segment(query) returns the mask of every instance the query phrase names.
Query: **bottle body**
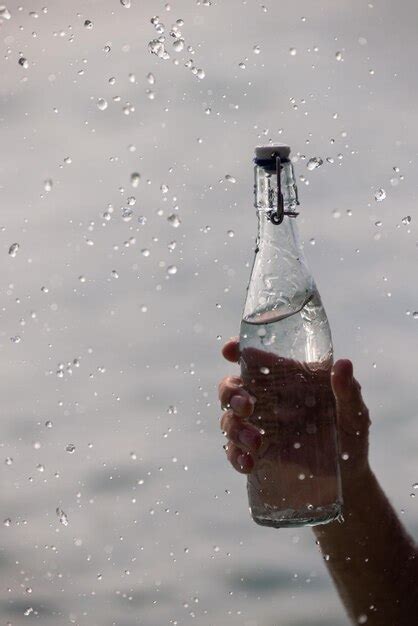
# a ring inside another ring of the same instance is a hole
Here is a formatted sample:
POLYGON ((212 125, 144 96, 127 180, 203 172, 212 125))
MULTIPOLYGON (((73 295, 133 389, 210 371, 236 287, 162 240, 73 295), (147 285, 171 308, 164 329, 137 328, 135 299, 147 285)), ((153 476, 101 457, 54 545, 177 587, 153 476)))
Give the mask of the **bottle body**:
POLYGON ((259 211, 259 238, 240 331, 241 373, 245 387, 256 399, 253 416, 249 419, 263 432, 263 443, 256 456, 254 467, 248 478, 248 497, 252 517, 258 524, 276 527, 302 526, 326 523, 340 516, 342 503, 335 407, 331 384, 331 370, 333 358, 331 333, 325 311, 314 281, 308 269, 298 242, 294 218, 285 216, 281 224, 271 222, 267 205, 259 211))

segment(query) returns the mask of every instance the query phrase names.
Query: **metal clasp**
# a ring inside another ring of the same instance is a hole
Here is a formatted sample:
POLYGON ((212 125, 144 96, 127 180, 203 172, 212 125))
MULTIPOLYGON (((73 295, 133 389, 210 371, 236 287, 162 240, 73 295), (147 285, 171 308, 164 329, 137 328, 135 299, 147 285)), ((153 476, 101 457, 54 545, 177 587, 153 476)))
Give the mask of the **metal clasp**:
POLYGON ((292 217, 295 217, 300 213, 292 211, 284 211, 284 200, 281 188, 281 170, 282 168, 280 156, 276 156, 276 166, 277 188, 277 204, 276 211, 269 211, 269 218, 272 223, 276 225, 280 225, 283 221, 285 215, 292 217))

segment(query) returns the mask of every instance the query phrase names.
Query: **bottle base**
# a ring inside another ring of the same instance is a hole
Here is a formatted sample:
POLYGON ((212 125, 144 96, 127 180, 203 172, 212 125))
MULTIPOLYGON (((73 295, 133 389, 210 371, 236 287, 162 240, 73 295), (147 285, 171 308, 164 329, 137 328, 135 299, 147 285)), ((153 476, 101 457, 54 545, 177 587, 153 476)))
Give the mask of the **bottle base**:
POLYGON ((342 520, 342 505, 338 502, 330 505, 313 508, 312 510, 296 511, 291 509, 274 511, 274 510, 259 512, 250 509, 252 518, 258 525, 276 528, 293 528, 307 526, 313 526, 326 524, 339 519, 342 520))

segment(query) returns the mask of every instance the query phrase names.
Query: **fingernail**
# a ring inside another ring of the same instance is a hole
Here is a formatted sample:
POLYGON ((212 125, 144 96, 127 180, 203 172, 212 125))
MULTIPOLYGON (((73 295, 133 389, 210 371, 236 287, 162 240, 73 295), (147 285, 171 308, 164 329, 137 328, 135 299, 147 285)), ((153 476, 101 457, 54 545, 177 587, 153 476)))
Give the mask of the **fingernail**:
POLYGON ((230 405, 233 410, 238 413, 242 411, 247 403, 247 399, 241 396, 233 396, 230 401, 230 405))
POLYGON ((260 434, 256 431, 248 428, 243 428, 239 433, 238 437, 240 442, 247 447, 252 448, 258 448, 261 442, 261 438, 260 434))

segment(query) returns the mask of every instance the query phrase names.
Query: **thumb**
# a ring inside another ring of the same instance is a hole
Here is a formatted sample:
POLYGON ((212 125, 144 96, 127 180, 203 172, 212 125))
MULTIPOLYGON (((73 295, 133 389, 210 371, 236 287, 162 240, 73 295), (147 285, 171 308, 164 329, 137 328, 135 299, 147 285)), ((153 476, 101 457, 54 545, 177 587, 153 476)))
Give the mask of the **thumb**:
POLYGON ((336 402, 338 422, 339 429, 349 435, 355 435, 359 436, 367 434, 370 423, 369 412, 363 400, 361 392, 361 387, 357 380, 353 377, 353 366, 350 360, 346 359, 341 359, 335 363, 332 372, 331 379, 332 387, 336 402))

